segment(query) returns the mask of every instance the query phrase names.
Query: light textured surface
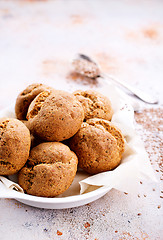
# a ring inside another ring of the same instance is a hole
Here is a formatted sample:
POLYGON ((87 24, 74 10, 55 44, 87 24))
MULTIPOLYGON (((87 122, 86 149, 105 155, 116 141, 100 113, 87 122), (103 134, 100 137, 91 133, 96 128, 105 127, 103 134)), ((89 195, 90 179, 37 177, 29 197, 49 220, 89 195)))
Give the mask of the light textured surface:
POLYGON ((163 63, 163 1, 146 1, 101 1, 94 0, 82 1, 78 0, 60 1, 50 1, 18 0, 8 1, 0 0, 0 109, 14 102, 17 94, 29 84, 35 82, 41 82, 53 86, 58 89, 65 89, 72 91, 81 88, 97 88, 101 83, 95 83, 87 79, 82 79, 70 72, 70 62, 75 54, 79 52, 88 54, 100 63, 102 69, 148 92, 158 96, 160 100, 160 104, 156 106, 141 104, 141 112, 135 114, 137 131, 143 140, 159 183, 142 182, 134 194, 127 194, 113 190, 97 201, 81 207, 63 210, 47 210, 30 207, 13 200, 5 199, 0 199, 0 240, 21 239, 47 240, 51 239, 74 240, 82 239, 99 240, 142 239, 163 240, 163 171, 161 133, 161 128, 163 111, 161 103, 163 99, 162 95, 163 77, 162 67, 163 63))

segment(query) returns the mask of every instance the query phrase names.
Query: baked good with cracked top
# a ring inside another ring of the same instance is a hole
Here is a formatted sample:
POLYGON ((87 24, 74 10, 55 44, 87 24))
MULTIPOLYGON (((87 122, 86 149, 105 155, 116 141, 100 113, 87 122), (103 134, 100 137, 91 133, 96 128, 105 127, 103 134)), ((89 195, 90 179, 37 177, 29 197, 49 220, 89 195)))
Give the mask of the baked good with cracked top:
POLYGON ((27 127, 20 121, 16 119, 12 118, 0 118, 0 175, 11 175, 17 173, 25 164, 29 155, 30 147, 30 133, 27 127))
POLYGON ((55 90, 53 88, 48 86, 44 84, 36 83, 35 83, 26 87, 18 96, 16 100, 15 108, 15 112, 17 119, 22 120, 26 120, 26 117, 29 105, 38 94, 46 90, 47 91, 51 91, 55 90))
POLYGON ((90 119, 83 123, 80 129, 69 141, 69 145, 71 149, 75 152, 78 158, 79 166, 81 168, 87 172, 92 174, 96 174, 102 172, 108 171, 113 169, 119 165, 121 161, 122 155, 124 151, 125 143, 124 138, 120 130, 109 121, 102 119, 93 118, 95 119, 90 119))
POLYGON ((53 92, 49 92, 45 91, 41 93, 33 100, 28 109, 27 118, 30 124, 30 128, 33 135, 42 139, 46 141, 62 141, 67 139, 73 136, 79 129, 84 119, 84 111, 82 106, 80 102, 76 98, 73 94, 64 91, 56 90, 53 92))
POLYGON ((42 143, 33 148, 30 153, 26 166, 21 169, 18 176, 18 181, 19 185, 23 188, 26 193, 37 196, 48 197, 54 197, 62 193, 68 189, 73 181, 76 174, 78 161, 76 154, 70 150, 70 148, 62 143, 58 142, 45 142, 47 143, 42 143))
POLYGON ((85 112, 85 120, 92 118, 100 118, 105 119, 110 121, 112 117, 113 113, 113 111, 110 100, 105 96, 100 93, 93 90, 85 90, 87 91, 78 90, 73 93, 82 104, 85 112))

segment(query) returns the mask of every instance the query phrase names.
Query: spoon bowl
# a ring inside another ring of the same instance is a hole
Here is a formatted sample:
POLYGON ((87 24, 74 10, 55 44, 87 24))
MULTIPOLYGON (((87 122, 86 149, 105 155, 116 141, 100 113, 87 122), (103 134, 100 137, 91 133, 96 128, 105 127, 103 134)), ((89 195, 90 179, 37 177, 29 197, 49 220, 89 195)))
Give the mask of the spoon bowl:
POLYGON ((143 91, 132 86, 127 83, 121 81, 113 76, 103 73, 100 68, 98 64, 92 59, 88 56, 84 54, 78 54, 76 58, 72 61, 74 62, 72 63, 76 72, 87 77, 95 79, 99 77, 103 78, 105 80, 110 80, 114 82, 122 87, 126 89, 135 96, 141 100, 149 104, 158 104, 158 99, 148 94, 143 91))

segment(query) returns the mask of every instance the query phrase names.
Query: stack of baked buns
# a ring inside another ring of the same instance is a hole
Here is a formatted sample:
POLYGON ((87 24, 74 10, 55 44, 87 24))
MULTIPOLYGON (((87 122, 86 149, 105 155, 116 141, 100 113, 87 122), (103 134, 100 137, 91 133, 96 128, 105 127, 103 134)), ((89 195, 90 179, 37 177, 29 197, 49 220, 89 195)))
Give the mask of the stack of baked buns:
POLYGON ((16 119, 12 118, 0 118, 0 175, 11 175, 17 173, 19 185, 23 188, 25 193, 37 196, 48 197, 54 197, 62 193, 69 188, 73 181, 79 168, 91 174, 95 174, 112 170, 120 164, 125 145, 124 138, 120 130, 115 126, 111 122, 113 111, 110 100, 105 96, 93 90, 82 91, 80 90, 73 93, 57 90, 43 84, 32 84, 19 94, 16 100, 15 109, 16 119))

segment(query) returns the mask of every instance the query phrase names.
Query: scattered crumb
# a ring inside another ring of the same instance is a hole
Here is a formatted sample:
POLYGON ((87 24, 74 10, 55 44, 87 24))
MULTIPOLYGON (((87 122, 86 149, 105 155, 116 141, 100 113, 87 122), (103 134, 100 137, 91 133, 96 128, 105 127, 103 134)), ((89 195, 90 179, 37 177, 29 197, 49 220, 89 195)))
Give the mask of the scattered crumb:
POLYGON ((140 213, 136 214, 139 216, 142 214, 140 213))
POLYGON ((158 205, 158 209, 162 208, 161 207, 161 205, 158 205))
MULTIPOLYGON (((153 168, 160 176, 159 175, 160 180, 163 180, 163 166, 162 149, 163 145, 162 138, 162 133, 163 131, 162 124, 163 108, 157 108, 159 109, 152 108, 148 108, 150 109, 145 109, 141 112, 137 113, 135 113, 135 118, 137 123, 136 128, 143 141, 151 163, 153 168)), ((155 187, 151 190, 156 191, 155 187)), ((140 184, 142 184, 141 181, 140 184)))
POLYGON ((115 230, 115 234, 116 233, 119 231, 115 230))
POLYGON ((62 231, 61 233, 58 229, 57 231, 57 235, 60 235, 58 236, 62 235, 62 231))
POLYGON ((90 227, 90 223, 86 222, 84 225, 85 229, 86 228, 90 227))
POLYGON ((129 193, 125 192, 123 193, 127 195, 129 193))

